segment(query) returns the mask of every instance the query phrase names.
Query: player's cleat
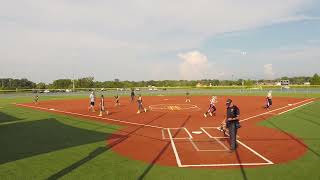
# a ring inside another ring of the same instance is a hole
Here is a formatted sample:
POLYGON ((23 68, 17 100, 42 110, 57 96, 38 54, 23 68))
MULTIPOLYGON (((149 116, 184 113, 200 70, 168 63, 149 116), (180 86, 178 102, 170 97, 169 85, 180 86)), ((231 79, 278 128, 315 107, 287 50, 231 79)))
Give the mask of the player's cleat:
POLYGON ((223 133, 226 137, 226 130, 221 126, 219 129, 219 131, 223 132, 223 133))
POLYGON ((209 115, 212 117, 213 115, 210 111, 209 115))
POLYGON ((97 116, 102 117, 102 114, 100 114, 97 116))
POLYGON ((140 111, 138 111, 137 114, 140 114, 140 111))
POLYGON ((147 109, 145 107, 144 112, 147 112, 147 109))
POLYGON ((204 117, 207 117, 207 114, 205 112, 204 117))

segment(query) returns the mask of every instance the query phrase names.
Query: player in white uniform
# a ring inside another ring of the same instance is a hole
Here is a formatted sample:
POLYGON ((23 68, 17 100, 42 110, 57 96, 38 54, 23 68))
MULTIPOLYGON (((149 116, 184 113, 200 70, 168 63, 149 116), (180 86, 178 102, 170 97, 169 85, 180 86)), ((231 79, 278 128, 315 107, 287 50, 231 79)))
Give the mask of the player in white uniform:
POLYGON ((211 101, 210 99, 210 104, 208 109, 207 112, 204 113, 204 117, 207 117, 208 113, 211 117, 212 116, 215 114, 216 110, 215 104, 218 102, 217 99, 217 97, 216 96, 212 96, 211 101))
POLYGON ((95 96, 93 91, 92 91, 89 97, 90 101, 90 107, 88 109, 90 110, 88 111, 95 112, 94 106, 95 104, 95 96))
POLYGON ((265 108, 270 108, 272 105, 272 91, 271 90, 269 91, 268 92, 266 99, 266 104, 265 108))

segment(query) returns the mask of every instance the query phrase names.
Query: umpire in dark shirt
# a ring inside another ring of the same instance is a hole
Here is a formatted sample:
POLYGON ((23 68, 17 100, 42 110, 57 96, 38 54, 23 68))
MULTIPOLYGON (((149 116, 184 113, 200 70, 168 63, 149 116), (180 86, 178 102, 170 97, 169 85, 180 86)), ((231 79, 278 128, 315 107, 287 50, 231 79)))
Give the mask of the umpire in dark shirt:
POLYGON ((226 101, 227 111, 226 126, 229 130, 230 142, 230 150, 232 151, 236 150, 237 146, 237 140, 236 142, 237 134, 237 129, 240 128, 239 118, 240 112, 239 108, 235 105, 233 104, 231 99, 229 99, 226 101))

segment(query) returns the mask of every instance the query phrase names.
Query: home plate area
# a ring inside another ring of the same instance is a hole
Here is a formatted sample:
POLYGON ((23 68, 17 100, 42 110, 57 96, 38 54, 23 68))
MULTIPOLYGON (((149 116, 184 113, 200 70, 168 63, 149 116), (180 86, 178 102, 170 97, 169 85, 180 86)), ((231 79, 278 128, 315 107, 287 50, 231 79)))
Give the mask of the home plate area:
POLYGON ((233 152, 229 151, 229 137, 221 132, 215 127, 200 127, 200 130, 190 131, 184 127, 180 128, 166 128, 162 129, 162 138, 171 141, 172 149, 174 153, 177 163, 178 167, 200 167, 213 166, 217 167, 234 166, 251 166, 266 165, 273 164, 272 162, 242 142, 240 137, 237 141, 238 146, 237 151, 233 152))

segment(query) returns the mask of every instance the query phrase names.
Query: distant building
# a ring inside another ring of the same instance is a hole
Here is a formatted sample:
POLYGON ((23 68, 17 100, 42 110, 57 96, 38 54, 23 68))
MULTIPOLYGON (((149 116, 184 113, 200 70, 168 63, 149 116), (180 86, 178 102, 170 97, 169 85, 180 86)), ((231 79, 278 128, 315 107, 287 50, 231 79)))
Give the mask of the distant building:
POLYGON ((280 80, 281 86, 289 86, 290 85, 290 81, 288 80, 280 80))
POLYGON ((304 85, 310 85, 310 82, 305 82, 304 85))
POLYGON ((290 89, 290 85, 289 87, 290 84, 290 81, 288 80, 280 80, 281 85, 281 89, 284 90, 290 89))

